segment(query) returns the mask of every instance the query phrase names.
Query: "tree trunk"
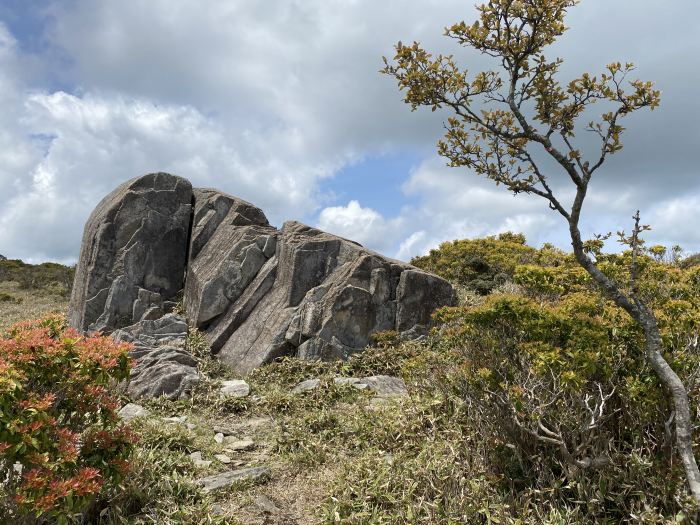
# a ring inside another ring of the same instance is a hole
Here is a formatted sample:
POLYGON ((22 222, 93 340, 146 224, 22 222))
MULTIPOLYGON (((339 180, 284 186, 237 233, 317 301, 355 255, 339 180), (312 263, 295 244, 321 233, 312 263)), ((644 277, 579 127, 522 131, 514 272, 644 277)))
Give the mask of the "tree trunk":
MULTIPOLYGON (((647 359, 671 401, 675 412, 675 427, 677 452, 681 458, 690 492, 696 503, 700 505, 700 470, 694 455, 692 438, 693 428, 687 392, 681 380, 665 359, 662 352, 662 341, 655 315, 649 308, 638 300, 632 301, 622 293, 616 284, 608 278, 584 252, 577 224, 571 220, 570 230, 575 257, 579 263, 614 302, 618 306, 626 311, 644 331, 645 339, 645 354, 647 359)), ((578 221, 578 213, 572 215, 578 221)))
POLYGON ((681 458, 690 490, 696 502, 700 503, 700 471, 694 455, 692 438, 693 426, 691 418, 687 391, 681 380, 662 355, 662 341, 655 316, 646 307, 642 306, 639 319, 635 319, 643 328, 646 340, 646 357, 666 391, 672 400, 675 413, 675 427, 677 451, 681 458))

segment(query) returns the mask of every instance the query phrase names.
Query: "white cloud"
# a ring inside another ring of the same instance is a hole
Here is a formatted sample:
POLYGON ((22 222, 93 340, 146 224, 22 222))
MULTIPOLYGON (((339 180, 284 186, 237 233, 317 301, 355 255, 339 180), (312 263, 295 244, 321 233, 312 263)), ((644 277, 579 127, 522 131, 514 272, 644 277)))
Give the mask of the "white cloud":
POLYGON ((403 218, 399 217, 392 220, 387 220, 378 212, 370 208, 364 208, 355 200, 351 200, 347 206, 326 207, 320 213, 317 226, 321 229, 340 236, 357 241, 381 252, 392 250, 397 235, 403 230, 403 218))
MULTIPOLYGON (((0 25, 0 100, 6 109, 0 117, 0 253, 29 260, 52 259, 75 260, 83 223, 96 203, 122 180, 151 171, 169 171, 188 177, 194 184, 218 187, 262 206, 273 222, 310 217, 324 200, 318 189, 318 180, 332 176, 344 165, 408 140, 417 145, 424 128, 400 125, 414 119, 396 94, 394 82, 378 74, 382 53, 390 54, 400 28, 387 24, 391 19, 418 36, 423 31, 438 40, 442 27, 454 18, 459 2, 421 7, 420 12, 434 11, 430 25, 399 8, 397 2, 372 5, 368 12, 358 2, 290 2, 271 9, 269 5, 211 0, 204 10, 200 2, 156 0, 143 4, 76 1, 50 5, 48 42, 54 45, 42 56, 44 71, 31 79, 22 67, 35 59, 23 53, 5 27, 0 25), (47 89, 45 79, 53 76, 74 89, 72 93, 47 89)), ((418 122, 440 122, 434 115, 418 117, 418 122)))
POLYGON ((409 261, 412 256, 425 253, 427 250, 418 248, 426 237, 426 233, 423 229, 412 233, 404 240, 401 243, 397 252, 396 257, 400 260, 409 261))
MULTIPOLYGON (((276 156, 265 155, 267 141, 256 135, 231 132, 190 106, 158 105, 148 101, 105 96, 87 95, 80 97, 62 92, 51 93, 33 93, 24 97, 20 119, 26 134, 48 136, 42 156, 34 155, 6 177, 14 177, 0 197, 0 248, 9 255, 35 260, 49 257, 67 261, 75 258, 84 221, 95 204, 108 192, 125 179, 152 171, 168 171, 188 177, 197 186, 215 186, 250 200, 263 207, 273 220, 283 220, 291 209, 311 211, 315 206, 314 195, 316 180, 333 172, 334 165, 294 158, 294 136, 289 137, 282 129, 270 129, 268 138, 276 138, 276 156)), ((21 144, 26 149, 33 145, 30 139, 21 144)))
POLYGON ((446 168, 443 159, 432 157, 427 159, 413 172, 403 188, 407 195, 420 199, 417 209, 405 210, 404 222, 412 224, 396 255, 402 259, 425 253, 445 241, 491 235, 510 230, 525 233, 530 243, 535 244, 548 240, 557 224, 557 219, 540 199, 521 195, 514 197, 502 187, 497 187, 492 182, 479 177, 465 169, 446 168))
POLYGON ((220 115, 232 126, 248 126, 253 133, 264 131, 270 121, 281 122, 297 131, 299 154, 329 156, 364 155, 367 149, 379 150, 406 140, 424 145, 427 137, 432 144, 441 119, 429 114, 411 115, 397 95, 395 81, 378 73, 382 65, 381 55, 393 55, 393 45, 400 39, 418 39, 433 47, 450 47, 441 35, 445 27, 474 9, 457 0, 420 2, 407 9, 403 0, 293 0, 270 3, 221 0, 198 1, 190 0, 153 0, 141 3, 77 0, 56 9, 52 41, 71 57, 70 80, 87 89, 114 90, 137 97, 188 104, 220 115), (432 126, 417 125, 432 122, 432 126))
POLYGON ((544 203, 536 199, 514 198, 504 190, 465 171, 446 168, 442 160, 432 156, 416 168, 404 186, 404 193, 419 198, 419 205, 404 207, 396 217, 385 217, 375 210, 364 207, 356 200, 350 201, 347 206, 328 207, 319 214, 318 227, 339 235, 358 240, 371 248, 403 260, 425 253, 445 241, 491 235, 511 230, 525 233, 531 243, 537 244, 551 239, 551 230, 559 226, 556 221, 557 217, 551 214, 544 203))
POLYGON ((657 243, 667 245, 680 244, 688 254, 700 252, 700 230, 697 225, 698 210, 700 210, 700 191, 695 191, 685 196, 664 201, 660 203, 642 217, 643 223, 649 223, 652 227, 651 232, 647 233, 648 244, 657 243))
MULTIPOLYGON (((309 219, 329 198, 319 193, 319 181, 333 176, 340 168, 386 151, 411 151, 426 158, 402 188, 413 204, 392 217, 350 194, 344 205, 322 209, 318 224, 404 259, 451 239, 492 234, 508 229, 524 230, 533 244, 552 240, 566 247, 567 232, 561 220, 539 200, 516 197, 466 172, 446 169, 432 155, 445 113, 409 112, 393 80, 379 74, 381 55, 392 55, 394 42, 420 40, 429 50, 451 52, 473 72, 491 63, 442 37, 443 26, 473 17, 474 7, 459 0, 431 0, 407 3, 403 0, 285 0, 271 3, 222 0, 155 0, 140 2, 49 1, 48 33, 36 37, 46 44, 38 55, 27 54, 0 22, 0 254, 36 260, 45 258, 72 260, 77 254, 82 224, 101 197, 124 179, 154 170, 167 170, 189 177, 195 184, 214 186, 257 203, 277 224, 286 219, 309 219), (48 79, 58 80, 67 92, 57 90, 48 79)), ((679 188, 696 184, 697 171, 692 153, 699 136, 694 120, 700 103, 693 90, 700 71, 686 67, 700 51, 692 17, 677 16, 693 5, 687 0, 646 10, 634 9, 635 0, 621 0, 615 4, 586 2, 571 11, 570 32, 556 45, 555 53, 568 59, 565 74, 596 70, 612 59, 638 59, 640 77, 658 80, 665 97, 660 110, 629 122, 628 149, 615 157, 596 182, 585 208, 585 234, 623 228, 636 208, 649 211, 655 235, 686 244, 697 241, 685 215, 692 209, 696 192, 681 196, 679 188), (620 28, 618 20, 631 12, 635 22, 620 28), (606 39, 590 40, 591 29, 607 34, 606 39)))
MULTIPOLYGON (((426 253, 443 242, 457 239, 481 237, 511 231, 525 234, 529 244, 538 246, 545 242, 551 242, 564 249, 570 248, 568 225, 559 214, 549 209, 547 203, 541 198, 522 195, 514 196, 503 188, 464 169, 447 168, 441 159, 436 157, 425 160, 413 173, 403 188, 405 193, 421 200, 415 208, 405 208, 395 220, 403 226, 402 231, 395 230, 396 257, 403 260, 426 253)), ((652 224, 652 231, 645 235, 648 244, 660 243, 668 246, 680 243, 688 253, 700 251, 700 233, 693 218, 700 207, 700 190, 690 190, 686 196, 668 199, 662 199, 642 210, 643 222, 652 224)), ((631 228, 633 214, 645 201, 638 188, 631 187, 619 192, 606 191, 594 186, 586 204, 580 225, 584 238, 592 238, 595 234, 631 228)), ((566 206, 572 199, 574 194, 561 183, 560 199, 566 206)), ((611 250, 621 249, 615 242, 609 242, 607 247, 611 250)), ((383 216, 378 222, 388 222, 383 216)))

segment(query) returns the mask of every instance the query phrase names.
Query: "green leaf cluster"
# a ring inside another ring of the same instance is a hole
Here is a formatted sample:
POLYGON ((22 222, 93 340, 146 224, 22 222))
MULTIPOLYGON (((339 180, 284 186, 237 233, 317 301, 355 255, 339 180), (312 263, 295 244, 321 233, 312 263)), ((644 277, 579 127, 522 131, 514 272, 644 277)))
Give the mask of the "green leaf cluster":
POLYGON ((518 266, 527 264, 548 265, 563 264, 567 256, 549 244, 538 250, 527 245, 525 235, 506 232, 498 235, 479 239, 468 239, 445 242, 425 256, 414 257, 411 261, 413 265, 441 276, 458 285, 467 287, 481 294, 487 294, 500 284, 512 279, 518 266))

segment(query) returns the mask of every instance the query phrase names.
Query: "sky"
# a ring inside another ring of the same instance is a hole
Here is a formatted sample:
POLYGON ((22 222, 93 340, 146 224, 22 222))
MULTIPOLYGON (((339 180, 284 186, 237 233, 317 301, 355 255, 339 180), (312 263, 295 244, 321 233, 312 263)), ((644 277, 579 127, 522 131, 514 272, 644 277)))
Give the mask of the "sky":
MULTIPOLYGON (((294 219, 358 241, 379 252, 406 261, 447 241, 491 235, 508 230, 524 233, 532 246, 550 242, 568 249, 567 225, 541 199, 508 193, 464 168, 448 168, 435 151, 448 112, 410 111, 392 78, 379 73, 383 56, 392 57, 396 41, 419 41, 430 51, 449 54, 474 73, 498 65, 442 36, 445 26, 476 19, 473 1, 437 0, 0 0, 0 255, 30 261, 76 262, 84 222, 101 198, 126 179, 158 170, 187 177, 196 186, 214 187, 261 206, 275 226, 294 219)), ((626 120, 625 149, 610 159, 593 181, 584 210, 582 229, 585 236, 630 228, 636 209, 652 228, 647 243, 679 244, 689 253, 700 251, 700 182, 697 156, 700 145, 700 66, 700 4, 695 0, 583 0, 567 17, 568 30, 546 54, 565 58, 561 79, 567 81, 584 71, 601 72, 610 61, 635 62, 637 78, 654 81, 663 94, 659 109, 639 112, 626 120)), ((561 173, 551 166, 551 178, 565 201, 571 197, 561 173)), ((592 138, 580 132, 584 151, 592 138)))

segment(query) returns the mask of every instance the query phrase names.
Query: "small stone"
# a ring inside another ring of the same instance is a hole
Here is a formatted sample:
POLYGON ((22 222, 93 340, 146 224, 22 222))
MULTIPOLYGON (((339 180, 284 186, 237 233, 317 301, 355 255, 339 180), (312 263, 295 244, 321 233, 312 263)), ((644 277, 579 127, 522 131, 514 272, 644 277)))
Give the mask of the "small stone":
POLYGON ((192 430, 196 428, 196 425, 188 422, 185 425, 188 430, 192 430))
POLYGON ((224 398, 229 397, 236 397, 240 398, 248 396, 250 392, 250 387, 246 381, 242 380, 230 380, 228 381, 223 381, 220 390, 220 397, 224 398))
POLYGON ((210 508, 210 514, 213 516, 223 516, 224 512, 223 507, 219 504, 213 504, 210 508))
POLYGON ((264 495, 260 495, 254 500, 254 505, 264 513, 272 515, 280 513, 279 507, 268 497, 264 495))
POLYGON ((190 454, 190 458, 193 462, 196 467, 206 468, 213 462, 209 460, 202 460, 202 456, 200 451, 197 451, 190 454))
POLYGON ((186 421, 187 417, 188 416, 181 416, 177 417, 171 417, 163 418, 163 421, 169 423, 178 424, 182 424, 186 421))
POLYGON ((239 470, 230 471, 197 480, 197 483, 203 487, 204 492, 209 492, 230 486, 238 482, 247 481, 255 483, 260 482, 270 477, 270 470, 266 467, 253 467, 239 470))
POLYGON ((303 381, 299 383, 292 389, 291 394, 297 394, 308 391, 312 390, 318 387, 320 383, 320 379, 314 378, 303 381))
POLYGON ((232 436, 228 436, 224 438, 223 443, 227 450, 234 451, 246 451, 254 448, 255 444, 252 440, 246 439, 238 440, 232 436))
POLYGON ((270 417, 265 416, 261 417, 256 417, 244 420, 244 425, 251 429, 256 429, 267 426, 273 423, 273 419, 270 417))
POLYGON ((361 381, 380 398, 401 397, 408 397, 408 391, 404 382, 402 379, 392 376, 382 375, 363 377, 361 381))
POLYGON ((334 380, 334 384, 341 385, 350 385, 355 388, 361 390, 368 388, 368 385, 362 382, 361 378, 343 377, 335 377, 334 380))
POLYGON ((334 378, 334 384, 348 384, 359 390, 370 390, 379 398, 404 397, 408 396, 408 392, 405 384, 403 380, 394 376, 380 375, 360 378, 344 377, 338 377, 334 378))
POLYGON ((224 464, 228 464, 232 461, 230 457, 224 454, 215 454, 214 457, 220 462, 224 464))
POLYGON ((212 429, 215 433, 220 434, 218 433, 225 435, 223 436, 227 436, 235 434, 234 430, 230 428, 221 426, 213 426, 212 429))
POLYGON ((219 444, 223 443, 224 439, 224 434, 219 432, 220 433, 216 433, 214 437, 215 442, 219 444))
POLYGON ((128 403, 123 407, 119 410, 118 415, 125 421, 129 421, 135 418, 140 417, 147 417, 150 415, 149 411, 140 405, 132 403, 128 403))

